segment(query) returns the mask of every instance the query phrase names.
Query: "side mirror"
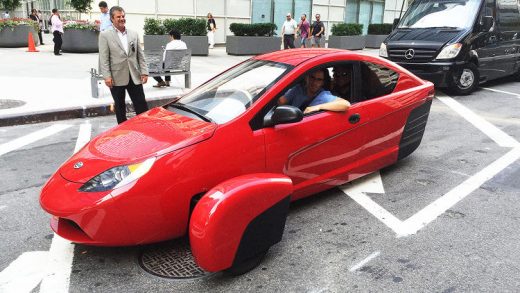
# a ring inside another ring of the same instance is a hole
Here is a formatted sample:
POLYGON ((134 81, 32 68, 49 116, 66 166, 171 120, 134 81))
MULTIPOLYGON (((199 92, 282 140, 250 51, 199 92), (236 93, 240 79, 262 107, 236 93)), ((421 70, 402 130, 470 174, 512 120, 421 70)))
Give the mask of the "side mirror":
POLYGON ((279 124, 285 124, 298 122, 303 119, 303 112, 298 108, 293 106, 287 105, 280 105, 282 106, 277 106, 274 110, 270 111, 264 118, 264 127, 270 127, 279 124))
POLYGON ((401 18, 394 18, 392 26, 392 30, 393 30, 398 26, 400 19, 401 18))
POLYGON ((493 27, 494 21, 493 17, 491 16, 483 16, 482 18, 481 27, 481 31, 483 32, 487 32, 493 27))

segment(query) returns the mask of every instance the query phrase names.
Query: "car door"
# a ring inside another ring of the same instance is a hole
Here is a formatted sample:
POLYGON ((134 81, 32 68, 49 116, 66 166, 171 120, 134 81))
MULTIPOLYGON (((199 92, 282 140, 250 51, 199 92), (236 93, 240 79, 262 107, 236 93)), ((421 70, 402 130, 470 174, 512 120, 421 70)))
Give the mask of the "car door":
MULTIPOLYGON (((294 192, 292 196, 292 200, 326 189, 351 180, 359 165, 360 153, 365 141, 363 128, 364 118, 368 115, 366 108, 353 105, 347 112, 332 112, 322 111, 305 115, 302 121, 295 123, 277 125, 263 129, 265 138, 266 152, 266 162, 267 172, 281 172, 292 179, 294 187, 294 192)), ((282 95, 278 95, 275 99, 277 99, 282 95)))
MULTIPOLYGON (((504 65, 502 60, 500 60, 501 51, 500 40, 500 28, 499 28, 496 10, 496 0, 486 0, 485 5, 482 9, 481 17, 486 16, 491 16, 494 20, 494 24, 488 32, 479 32, 476 37, 475 44, 475 49, 479 58, 479 69, 481 77, 489 80, 494 79, 502 75, 501 69, 504 65)), ((477 29, 480 29, 479 25, 477 29)))

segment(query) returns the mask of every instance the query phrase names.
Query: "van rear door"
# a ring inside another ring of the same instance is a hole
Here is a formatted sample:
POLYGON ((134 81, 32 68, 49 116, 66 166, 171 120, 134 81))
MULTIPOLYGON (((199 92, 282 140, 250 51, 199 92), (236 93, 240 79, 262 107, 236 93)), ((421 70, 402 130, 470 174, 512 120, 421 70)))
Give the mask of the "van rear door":
POLYGON ((500 31, 499 48, 497 61, 503 66, 501 72, 504 75, 508 75, 514 73, 518 68, 517 61, 519 52, 520 32, 520 17, 518 0, 497 0, 498 24, 500 31))

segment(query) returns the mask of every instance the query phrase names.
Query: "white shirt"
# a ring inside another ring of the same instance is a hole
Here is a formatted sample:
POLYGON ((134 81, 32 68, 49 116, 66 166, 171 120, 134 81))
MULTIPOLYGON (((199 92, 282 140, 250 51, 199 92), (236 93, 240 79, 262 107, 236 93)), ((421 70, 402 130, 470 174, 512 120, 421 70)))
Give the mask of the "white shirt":
POLYGON ((51 23, 52 25, 51 30, 52 32, 57 31, 64 33, 63 27, 63 23, 60 18, 56 15, 53 15, 51 18, 51 23))
POLYGON ((297 28, 297 24, 295 20, 293 19, 292 19, 289 21, 286 20, 283 25, 284 33, 285 34, 295 34, 295 32, 297 28))
POLYGON ((129 51, 128 50, 128 35, 126 30, 126 28, 124 32, 121 32, 117 29, 115 29, 122 44, 126 54, 128 55, 129 51))
POLYGON ((163 61, 165 60, 166 52, 166 50, 182 50, 187 49, 186 43, 181 40, 172 40, 166 45, 165 50, 163 54, 163 61))

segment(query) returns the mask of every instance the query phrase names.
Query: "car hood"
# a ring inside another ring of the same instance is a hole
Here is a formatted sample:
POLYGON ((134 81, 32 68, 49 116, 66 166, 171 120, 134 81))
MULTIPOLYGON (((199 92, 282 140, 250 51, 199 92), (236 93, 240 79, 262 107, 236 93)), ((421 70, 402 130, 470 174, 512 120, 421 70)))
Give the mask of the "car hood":
POLYGON ((217 125, 203 121, 197 120, 168 111, 160 107, 151 110, 115 127, 96 137, 60 167, 59 172, 66 180, 81 183, 86 182, 96 175, 113 167, 142 161, 150 157, 160 155, 204 141, 212 136, 217 125))
POLYGON ((460 29, 431 28, 430 28, 422 28, 418 29, 395 29, 386 40, 387 44, 391 47, 411 47, 415 48, 426 47, 434 49, 438 49, 448 42, 461 35, 464 30, 460 29))

